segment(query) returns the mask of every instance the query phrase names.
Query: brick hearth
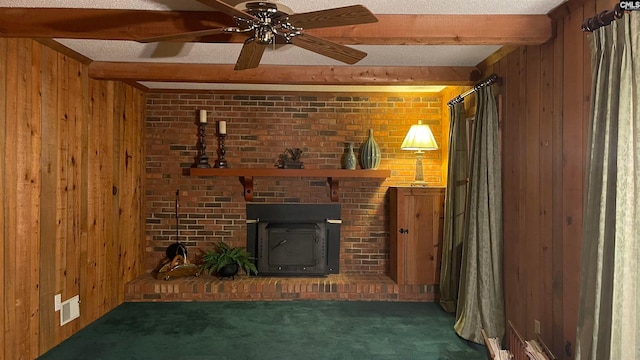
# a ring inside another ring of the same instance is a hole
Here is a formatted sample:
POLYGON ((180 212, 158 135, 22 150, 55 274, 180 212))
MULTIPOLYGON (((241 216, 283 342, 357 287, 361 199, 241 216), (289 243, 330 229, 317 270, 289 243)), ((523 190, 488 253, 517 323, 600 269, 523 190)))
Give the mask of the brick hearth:
POLYGON ((391 279, 383 275, 333 274, 326 277, 258 277, 238 276, 234 279, 221 279, 208 275, 167 280, 157 280, 148 274, 131 281, 127 286, 125 301, 134 302, 197 301, 257 301, 316 300, 422 301, 433 302, 437 294, 437 286, 429 285, 398 285, 391 279))

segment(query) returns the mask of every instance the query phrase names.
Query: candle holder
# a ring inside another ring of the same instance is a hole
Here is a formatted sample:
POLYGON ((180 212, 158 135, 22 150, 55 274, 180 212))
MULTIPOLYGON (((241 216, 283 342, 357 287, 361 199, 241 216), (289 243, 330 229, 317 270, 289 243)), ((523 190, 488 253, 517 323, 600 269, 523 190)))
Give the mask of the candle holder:
POLYGON ((218 152, 218 158, 215 163, 215 168, 227 168, 227 162, 225 159, 225 152, 226 154, 225 146, 225 142, 226 134, 218 134, 219 147, 218 152))
POLYGON ((197 161, 196 168, 211 168, 211 165, 209 163, 209 158, 206 154, 206 132, 205 130, 206 126, 206 122, 199 122, 199 141, 200 145, 199 154, 197 157, 197 161))

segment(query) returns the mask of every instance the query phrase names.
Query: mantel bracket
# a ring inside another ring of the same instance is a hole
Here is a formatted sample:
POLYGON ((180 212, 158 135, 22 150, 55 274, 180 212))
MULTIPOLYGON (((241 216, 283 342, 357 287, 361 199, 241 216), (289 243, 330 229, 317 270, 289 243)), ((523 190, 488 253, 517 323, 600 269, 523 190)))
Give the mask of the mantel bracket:
POLYGON ((239 179, 244 188, 244 195, 245 201, 253 201, 253 177, 251 176, 240 176, 239 179))
POLYGON ((330 197, 332 202, 337 202, 339 199, 339 195, 338 197, 339 191, 339 180, 335 178, 329 177, 328 176, 327 180, 330 186, 330 197))

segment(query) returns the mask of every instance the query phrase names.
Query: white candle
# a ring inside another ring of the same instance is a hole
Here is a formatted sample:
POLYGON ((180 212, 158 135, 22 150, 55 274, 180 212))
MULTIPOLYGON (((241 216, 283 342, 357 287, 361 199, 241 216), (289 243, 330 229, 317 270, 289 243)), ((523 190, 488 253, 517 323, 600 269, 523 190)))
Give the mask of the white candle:
POLYGON ((200 123, 207 123, 207 114, 206 110, 200 110, 200 123))
POLYGON ((219 128, 218 133, 222 135, 225 134, 226 134, 226 121, 219 121, 219 128))

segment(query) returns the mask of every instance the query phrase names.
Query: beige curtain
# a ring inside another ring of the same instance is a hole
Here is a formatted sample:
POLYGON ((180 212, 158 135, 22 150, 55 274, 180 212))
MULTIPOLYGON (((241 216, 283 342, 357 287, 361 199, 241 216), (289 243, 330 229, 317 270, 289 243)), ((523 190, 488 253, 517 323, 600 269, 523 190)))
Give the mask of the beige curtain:
POLYGON ((450 125, 448 171, 448 175, 445 200, 445 206, 442 257, 440 279, 440 303, 443 309, 448 312, 455 312, 458 293, 460 265, 462 253, 462 234, 466 196, 468 163, 467 128, 464 116, 464 103, 460 102, 450 107, 450 125))
POLYGON ((481 329, 485 330, 488 336, 502 338, 505 326, 502 261, 503 251, 502 224, 502 204, 501 165, 498 147, 498 121, 497 108, 493 92, 493 85, 476 90, 477 102, 476 116, 472 135, 471 162, 467 195, 467 207, 465 215, 463 253, 456 317, 454 328, 460 337, 479 343, 483 343, 481 329))
POLYGON ((640 265, 640 138, 640 46, 640 13, 626 13, 622 19, 597 30, 591 35, 592 49, 592 85, 591 122, 587 163, 582 254, 581 287, 576 346, 576 359, 605 360, 640 359, 640 265))

